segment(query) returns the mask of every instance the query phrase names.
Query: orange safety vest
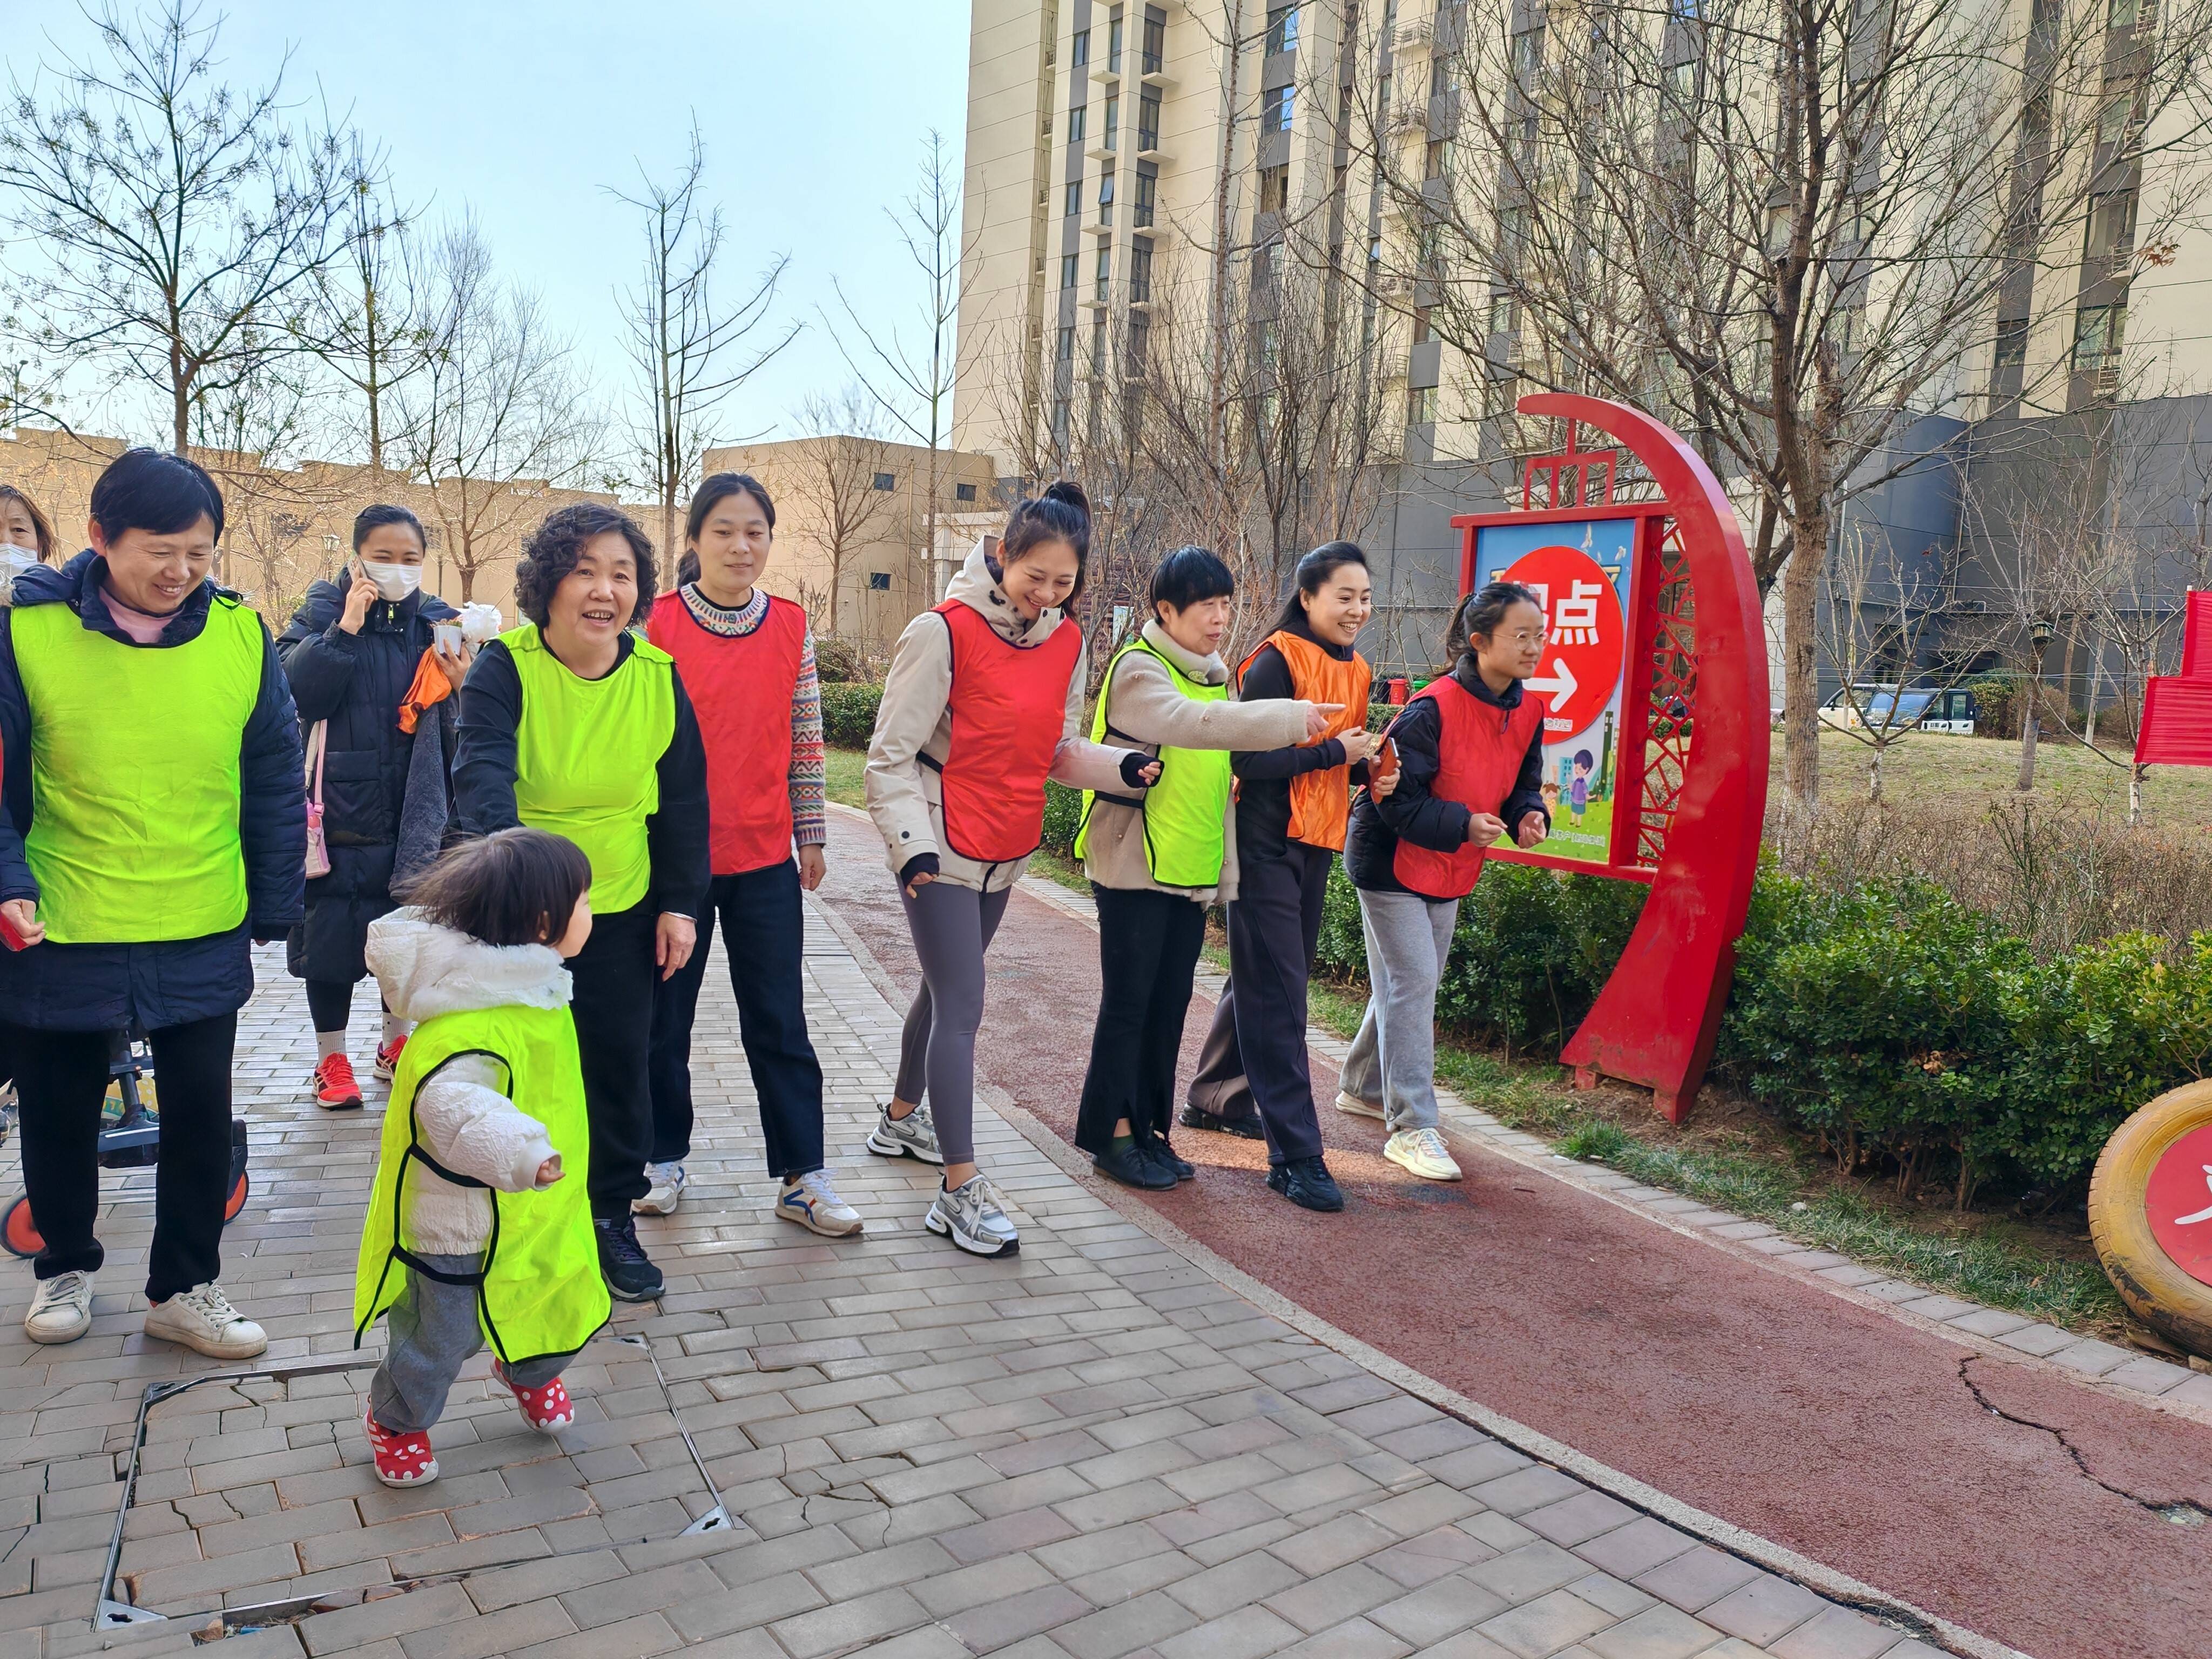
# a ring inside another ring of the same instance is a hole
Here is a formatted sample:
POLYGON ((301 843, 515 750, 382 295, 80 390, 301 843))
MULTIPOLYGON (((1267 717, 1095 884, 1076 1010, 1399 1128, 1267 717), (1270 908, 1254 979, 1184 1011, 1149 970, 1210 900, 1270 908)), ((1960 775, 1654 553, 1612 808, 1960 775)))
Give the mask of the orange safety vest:
MULTIPOLYGON (((1268 635, 1237 665, 1237 677, 1240 690, 1243 675, 1261 650, 1274 645, 1290 669, 1295 698, 1306 702, 1344 705, 1326 732, 1298 746, 1310 746, 1366 725, 1371 678, 1370 665, 1355 651, 1349 659, 1339 659, 1319 644, 1280 629, 1268 635)), ((1305 773, 1290 781, 1289 839, 1340 852, 1345 842, 1350 803, 1348 769, 1341 766, 1305 773)))
MULTIPOLYGON (((1520 765, 1547 716, 1545 700, 1525 690, 1517 706, 1509 710, 1483 702, 1451 677, 1432 682, 1414 697, 1435 702, 1439 714, 1438 771, 1430 787, 1433 797, 1456 802, 1476 812, 1498 814, 1518 775, 1520 765)), ((1486 846, 1468 842, 1447 853, 1423 848, 1401 836, 1393 863, 1393 875, 1410 891, 1437 902, 1462 898, 1474 887, 1487 852, 1486 846)))
POLYGON ((951 720, 948 752, 941 766, 925 753, 921 761, 939 772, 945 842, 960 857, 979 864, 1008 862, 1025 857, 1042 843, 1046 781, 1065 728, 1067 688, 1082 652, 1079 629, 1064 619, 1043 644, 1024 649, 1004 640, 981 615, 965 604, 949 600, 933 609, 945 622, 951 644, 951 684, 946 704, 951 720))

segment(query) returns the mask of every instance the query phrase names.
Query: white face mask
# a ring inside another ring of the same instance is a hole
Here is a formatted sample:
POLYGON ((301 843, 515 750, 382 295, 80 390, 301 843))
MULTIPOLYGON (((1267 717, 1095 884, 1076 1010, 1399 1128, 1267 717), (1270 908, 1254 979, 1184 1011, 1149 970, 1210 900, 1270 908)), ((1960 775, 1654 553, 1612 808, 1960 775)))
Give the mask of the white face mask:
POLYGON ((421 578, 420 566, 398 565, 362 560, 362 568, 377 587, 380 597, 386 601, 396 603, 404 599, 419 587, 421 578))
POLYGON ((40 562, 34 550, 9 543, 0 542, 0 574, 9 577, 19 575, 38 567, 40 562))

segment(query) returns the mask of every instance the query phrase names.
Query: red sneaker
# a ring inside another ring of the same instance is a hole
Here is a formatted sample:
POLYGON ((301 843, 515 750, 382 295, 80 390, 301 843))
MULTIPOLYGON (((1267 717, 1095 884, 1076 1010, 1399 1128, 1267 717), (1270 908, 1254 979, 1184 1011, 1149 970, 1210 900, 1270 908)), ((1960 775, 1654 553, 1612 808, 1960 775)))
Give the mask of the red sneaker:
POLYGON ((380 1045, 376 1051, 374 1070, 375 1077, 386 1083, 392 1081, 403 1051, 408 1041, 408 1035, 403 1034, 388 1044, 380 1045))
POLYGON ((575 1420, 574 1407, 558 1376, 540 1388, 529 1389, 517 1386, 507 1376, 503 1366, 495 1361, 492 1368, 494 1377, 512 1392, 526 1420, 535 1429, 546 1433, 573 1425, 575 1420))
POLYGON ((327 1111, 361 1109, 364 1102, 348 1056, 342 1051, 325 1057, 317 1063, 311 1079, 318 1105, 327 1111))
POLYGON ((386 1486, 400 1487, 428 1483, 435 1480, 440 1471, 427 1434, 420 1431, 404 1433, 388 1430, 377 1423, 370 1411, 365 1409, 363 1425, 372 1449, 375 1477, 386 1486))

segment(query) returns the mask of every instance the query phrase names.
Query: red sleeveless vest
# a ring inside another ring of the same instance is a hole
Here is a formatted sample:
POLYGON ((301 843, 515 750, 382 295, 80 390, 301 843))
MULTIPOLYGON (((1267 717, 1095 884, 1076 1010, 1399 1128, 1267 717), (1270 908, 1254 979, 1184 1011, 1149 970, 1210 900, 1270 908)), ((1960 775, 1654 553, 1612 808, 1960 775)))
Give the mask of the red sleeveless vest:
MULTIPOLYGON (((1433 700, 1440 715, 1439 769, 1430 787, 1435 798, 1455 801, 1477 812, 1499 814, 1531 743, 1541 727, 1547 708, 1542 698, 1524 690, 1519 705, 1507 711, 1480 701, 1451 677, 1431 681, 1415 698, 1433 700)), ((1486 857, 1486 847, 1468 843, 1447 853, 1422 848, 1401 836, 1394 860, 1393 874, 1409 891, 1437 901, 1463 898, 1474 886, 1486 857)))
POLYGON ((974 608, 954 600, 935 606, 951 636, 950 743, 940 772, 943 823, 947 846, 962 858, 985 865, 1025 858, 1041 844, 1047 779, 1064 731, 1067 688, 1083 648, 1079 628, 1064 619, 1043 644, 1024 649, 1008 643, 974 608))
POLYGON ((807 622, 800 606, 771 596, 760 627, 745 635, 719 635, 699 623, 678 591, 658 598, 649 615, 646 637, 672 656, 696 716, 708 762, 712 873, 718 875, 741 873, 779 865, 792 855, 793 817, 787 781, 793 755, 792 706, 804 652, 807 622))

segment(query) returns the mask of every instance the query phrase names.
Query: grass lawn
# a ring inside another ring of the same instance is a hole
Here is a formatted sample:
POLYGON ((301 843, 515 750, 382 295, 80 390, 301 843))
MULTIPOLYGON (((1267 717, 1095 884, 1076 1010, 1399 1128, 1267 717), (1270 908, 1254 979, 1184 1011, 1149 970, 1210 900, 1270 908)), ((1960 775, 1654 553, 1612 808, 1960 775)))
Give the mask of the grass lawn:
MULTIPOLYGON (((1899 805, 1947 794, 1973 801, 2015 790, 2020 750, 2018 742, 1917 732, 1893 744, 1883 759, 1884 798, 1899 805)), ((2128 797, 2128 770, 2077 744, 2045 741, 2038 744, 2036 791, 2073 805, 2105 810, 2124 822, 2128 797)), ((2149 769, 2143 787, 2146 823, 2160 828, 2202 830, 2212 825, 2212 769, 2163 766, 2149 769)), ((1871 749, 1844 732, 1830 728, 1821 733, 1821 790, 1826 799, 1863 799, 1866 793, 1871 749)), ((1783 739, 1778 732, 1772 738, 1769 793, 1778 794, 1782 775, 1783 739)))

